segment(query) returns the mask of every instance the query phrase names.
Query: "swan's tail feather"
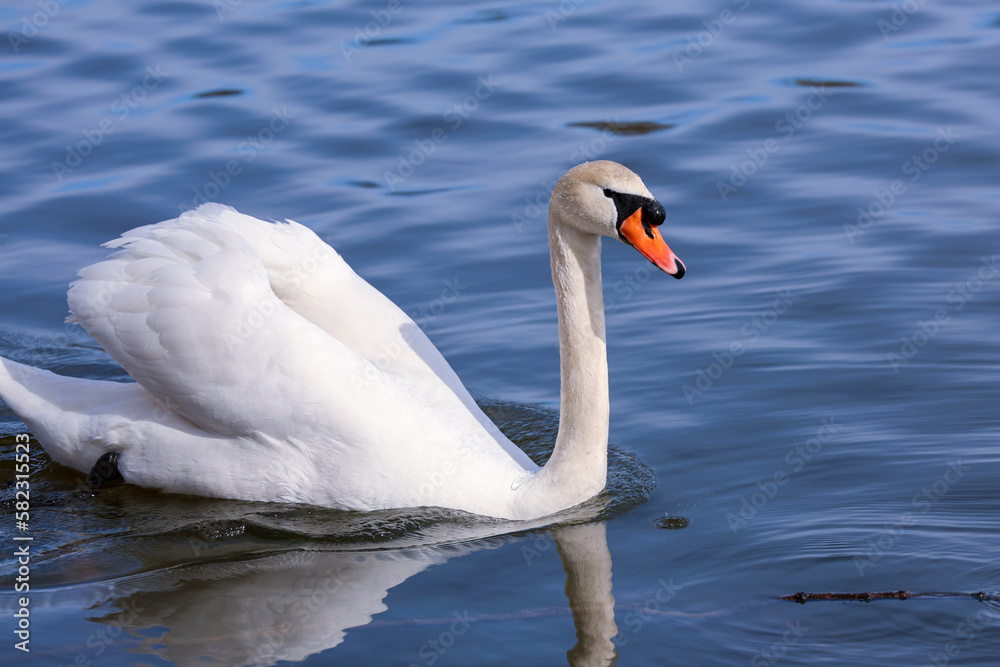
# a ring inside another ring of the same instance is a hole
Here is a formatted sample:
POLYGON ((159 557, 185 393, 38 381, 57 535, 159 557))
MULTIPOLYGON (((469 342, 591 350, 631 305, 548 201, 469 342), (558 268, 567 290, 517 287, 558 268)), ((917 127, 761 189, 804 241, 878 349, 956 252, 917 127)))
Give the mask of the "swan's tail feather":
POLYGON ((133 418, 148 418, 156 410, 156 404, 147 392, 136 384, 92 380, 63 376, 0 357, 0 399, 22 419, 53 460, 85 473, 89 472, 98 458, 110 450, 120 450, 126 445, 117 429, 124 421, 133 418))
POLYGON ((282 485, 276 490, 267 486, 259 473, 271 456, 270 450, 247 452, 244 441, 224 438, 203 430, 178 415, 138 384, 91 380, 62 376, 0 357, 0 397, 25 423, 33 435, 53 460, 83 473, 91 483, 121 479, 141 486, 196 495, 268 500, 288 496, 290 503, 303 501, 294 494, 293 483, 282 485))

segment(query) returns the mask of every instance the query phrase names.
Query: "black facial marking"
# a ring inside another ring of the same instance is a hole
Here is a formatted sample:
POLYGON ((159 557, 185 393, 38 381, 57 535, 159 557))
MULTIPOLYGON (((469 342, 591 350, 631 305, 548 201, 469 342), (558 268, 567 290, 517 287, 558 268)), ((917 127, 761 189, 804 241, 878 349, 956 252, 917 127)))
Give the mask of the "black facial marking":
POLYGON ((624 239, 620 232, 621 226, 625 220, 635 213, 638 209, 642 208, 642 224, 646 234, 649 238, 653 238, 652 227, 660 226, 665 221, 666 213, 662 205, 656 200, 639 195, 620 193, 605 187, 603 193, 615 203, 618 216, 616 226, 620 238, 624 239))

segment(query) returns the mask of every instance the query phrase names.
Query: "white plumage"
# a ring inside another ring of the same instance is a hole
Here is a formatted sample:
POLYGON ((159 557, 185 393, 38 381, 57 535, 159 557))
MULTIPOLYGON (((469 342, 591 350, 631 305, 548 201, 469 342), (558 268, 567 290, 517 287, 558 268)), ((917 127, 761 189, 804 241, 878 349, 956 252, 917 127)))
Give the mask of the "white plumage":
MULTIPOLYGON (((353 510, 437 505, 512 519, 536 518, 580 502, 603 488, 604 468, 586 475, 576 472, 581 462, 545 466, 545 475, 488 420, 432 343, 405 313, 358 276, 329 245, 298 223, 267 223, 218 204, 206 204, 175 219, 132 230, 106 245, 117 250, 107 260, 84 268, 69 290, 70 321, 79 322, 138 383, 128 384, 64 377, 1 359, 0 393, 56 461, 85 472, 106 452, 119 452, 118 466, 126 481, 166 491, 252 500, 296 502, 353 510)), ((584 294, 600 283, 599 267, 578 266, 572 258, 589 256, 598 236, 576 232, 563 239, 561 219, 571 214, 603 219, 612 236, 617 212, 604 194, 576 196, 581 183, 651 197, 636 176, 614 163, 590 163, 570 172, 556 189, 553 207, 569 197, 572 205, 562 212, 550 211, 550 229, 563 344, 600 355, 569 370, 564 352, 564 414, 568 371, 597 385, 586 388, 607 400, 602 304, 589 303, 578 313, 584 294), (566 327, 593 328, 599 318, 600 331, 570 331, 566 327), (562 268, 556 249, 572 255, 562 268)), ((607 408, 580 431, 592 440, 603 438, 596 461, 606 463, 607 408)), ((558 443, 553 459, 572 458, 573 445, 558 443)), ((591 441, 580 445, 593 458, 591 441)))

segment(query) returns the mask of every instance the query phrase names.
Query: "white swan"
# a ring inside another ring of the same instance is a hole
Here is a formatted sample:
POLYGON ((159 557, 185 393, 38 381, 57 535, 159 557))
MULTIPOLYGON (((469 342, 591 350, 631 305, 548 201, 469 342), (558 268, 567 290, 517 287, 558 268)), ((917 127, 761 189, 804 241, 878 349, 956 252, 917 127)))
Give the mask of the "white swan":
POLYGON ((436 506, 514 520, 537 518, 574 506, 601 492, 606 483, 609 398, 600 261, 600 236, 619 237, 667 273, 680 279, 686 270, 658 233, 665 211, 634 173, 615 162, 595 161, 572 168, 555 186, 549 209, 549 239, 559 321, 561 368, 561 422, 552 457, 540 469, 489 421, 431 342, 405 313, 355 274, 336 252, 302 224, 264 222, 217 204, 206 204, 175 219, 132 230, 105 245, 118 249, 109 259, 82 269, 69 291, 70 321, 79 322, 138 383, 121 383, 70 378, 0 358, 0 397, 20 416, 54 460, 86 473, 109 456, 127 482, 171 492, 251 500, 303 503, 352 510, 436 506))

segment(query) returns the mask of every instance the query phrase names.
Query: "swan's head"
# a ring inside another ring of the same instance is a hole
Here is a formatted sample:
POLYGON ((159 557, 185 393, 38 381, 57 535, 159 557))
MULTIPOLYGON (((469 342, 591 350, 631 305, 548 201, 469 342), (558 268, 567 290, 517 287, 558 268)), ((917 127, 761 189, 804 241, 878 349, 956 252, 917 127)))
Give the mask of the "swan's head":
POLYGON ((618 239, 633 247, 660 269, 678 279, 682 278, 686 270, 684 265, 663 240, 658 228, 665 220, 665 210, 634 172, 616 162, 601 160, 581 164, 568 171, 554 187, 550 208, 558 221, 584 232, 618 239))

